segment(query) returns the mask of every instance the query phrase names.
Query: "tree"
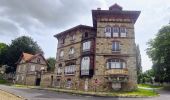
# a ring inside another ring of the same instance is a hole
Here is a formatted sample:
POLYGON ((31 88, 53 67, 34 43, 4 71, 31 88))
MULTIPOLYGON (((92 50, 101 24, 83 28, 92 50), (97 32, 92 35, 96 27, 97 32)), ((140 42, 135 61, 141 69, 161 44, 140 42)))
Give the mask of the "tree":
POLYGON ((6 57, 8 49, 8 45, 4 43, 0 43, 0 66, 6 64, 8 60, 7 59, 7 55, 6 57))
POLYGON ((8 51, 8 55, 7 53, 8 58, 9 62, 8 60, 8 65, 10 66, 7 70, 7 72, 15 72, 16 68, 16 64, 14 63, 16 63, 23 52, 30 53, 30 54, 43 53, 43 52, 36 42, 32 40, 34 39, 30 38, 32 37, 22 36, 17 38, 13 40, 12 41, 12 42, 9 46, 8 51))
POLYGON ((52 71, 53 72, 55 68, 56 60, 57 59, 51 57, 47 59, 48 66, 47 69, 48 71, 52 71))
POLYGON ((141 59, 140 48, 139 50, 139 45, 137 45, 136 48, 136 61, 137 73, 138 81, 137 79, 138 83, 141 83, 142 73, 141 59))
POLYGON ((160 82, 170 82, 170 25, 169 25, 162 27, 157 34, 156 37, 148 42, 149 48, 147 49, 147 53, 152 60, 153 61, 153 65, 152 67, 154 71, 155 75, 155 79, 160 82))

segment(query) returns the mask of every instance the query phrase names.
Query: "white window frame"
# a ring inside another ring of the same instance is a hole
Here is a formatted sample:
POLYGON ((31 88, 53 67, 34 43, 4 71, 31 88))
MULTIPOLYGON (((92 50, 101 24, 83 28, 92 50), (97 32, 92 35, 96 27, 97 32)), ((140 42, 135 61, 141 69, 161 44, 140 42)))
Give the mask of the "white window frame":
POLYGON ((107 69, 125 69, 126 68, 126 64, 123 60, 119 59, 112 59, 109 61, 107 61, 107 69))
POLYGON ((110 26, 106 26, 105 29, 105 36, 107 37, 111 37, 111 32, 112 28, 110 26))
POLYGON ((60 55, 58 56, 63 57, 64 55, 64 51, 62 51, 64 50, 60 51, 60 55))
POLYGON ((120 37, 127 37, 127 29, 124 27, 120 27, 120 37))
POLYGON ((90 57, 83 57, 81 63, 81 75, 89 75, 90 65, 90 57))
POLYGON ((83 43, 83 51, 90 51, 91 45, 91 41, 87 41, 83 43))
POLYGON ((119 27, 115 26, 117 27, 114 27, 112 28, 113 32, 113 37, 119 37, 119 27))
POLYGON ((74 54, 75 52, 75 50, 72 46, 69 50, 69 54, 74 54))
POLYGON ((65 70, 65 75, 74 75, 76 70, 76 65, 68 65, 70 66, 66 66, 64 70, 65 70))
POLYGON ((120 51, 120 46, 121 46, 119 41, 113 41, 112 44, 112 50, 113 52, 117 52, 120 51), (113 47, 114 45, 114 49, 113 47))
POLYGON ((30 71, 35 71, 35 65, 31 65, 31 67, 30 71))

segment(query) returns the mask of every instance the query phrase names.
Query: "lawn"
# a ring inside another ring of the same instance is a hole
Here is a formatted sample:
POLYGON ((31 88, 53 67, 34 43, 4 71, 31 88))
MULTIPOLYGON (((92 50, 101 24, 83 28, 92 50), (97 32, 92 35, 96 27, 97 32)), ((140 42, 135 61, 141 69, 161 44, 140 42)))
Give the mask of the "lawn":
POLYGON ((138 84, 138 87, 146 88, 150 88, 157 89, 162 88, 162 86, 158 86, 146 84, 138 84))
POLYGON ((2 79, 0 79, 0 84, 6 84, 8 82, 6 80, 2 79))
POLYGON ((19 88, 29 88, 40 89, 53 91, 67 93, 71 94, 84 95, 100 96, 104 96, 119 97, 149 97, 158 96, 158 92, 157 94, 154 90, 150 90, 144 89, 139 88, 133 91, 125 92, 126 91, 121 91, 105 92, 94 92, 90 91, 86 92, 87 91, 72 90, 65 89, 51 88, 44 88, 33 86, 19 85, 15 84, 17 85, 12 85, 19 88))

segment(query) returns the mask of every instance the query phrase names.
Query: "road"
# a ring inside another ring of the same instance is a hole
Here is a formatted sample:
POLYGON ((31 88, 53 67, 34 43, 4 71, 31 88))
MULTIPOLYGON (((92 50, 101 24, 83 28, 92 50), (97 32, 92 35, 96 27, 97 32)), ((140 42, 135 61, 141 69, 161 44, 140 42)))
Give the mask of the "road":
POLYGON ((143 98, 121 98, 105 97, 101 97, 87 96, 75 95, 64 93, 60 93, 52 91, 42 90, 35 89, 23 88, 18 88, 9 86, 1 85, 0 84, 0 89, 7 91, 16 95, 21 96, 29 100, 169 100, 170 96, 170 92, 166 91, 160 91, 161 95, 159 97, 143 98))

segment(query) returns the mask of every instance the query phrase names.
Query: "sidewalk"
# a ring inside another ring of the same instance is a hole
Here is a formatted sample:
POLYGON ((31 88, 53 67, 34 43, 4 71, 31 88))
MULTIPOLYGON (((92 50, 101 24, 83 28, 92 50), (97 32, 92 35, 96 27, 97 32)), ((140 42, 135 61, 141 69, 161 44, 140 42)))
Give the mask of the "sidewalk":
POLYGON ((0 90, 0 100, 24 100, 14 95, 9 93, 2 90, 0 90))

